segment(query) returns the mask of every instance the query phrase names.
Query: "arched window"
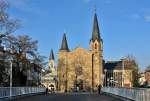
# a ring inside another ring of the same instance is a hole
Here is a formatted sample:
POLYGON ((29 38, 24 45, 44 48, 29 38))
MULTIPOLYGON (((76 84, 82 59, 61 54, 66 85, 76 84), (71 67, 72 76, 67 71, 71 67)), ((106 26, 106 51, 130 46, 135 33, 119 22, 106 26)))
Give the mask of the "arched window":
POLYGON ((99 48, 98 47, 96 42, 95 45, 95 49, 99 48))

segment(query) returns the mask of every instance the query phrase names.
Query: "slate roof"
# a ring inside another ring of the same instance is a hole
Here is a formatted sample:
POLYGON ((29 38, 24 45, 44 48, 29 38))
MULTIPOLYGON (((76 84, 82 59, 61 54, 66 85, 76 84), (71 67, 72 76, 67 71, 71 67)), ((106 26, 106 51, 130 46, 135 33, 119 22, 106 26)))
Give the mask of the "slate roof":
POLYGON ((100 41, 101 40, 99 27, 98 22, 97 15, 95 11, 94 18, 93 29, 92 36, 91 40, 93 41, 97 40, 100 41))
MULTIPOLYGON (((123 68, 123 66, 121 65, 123 65, 122 61, 108 61, 110 62, 106 62, 104 66, 104 69, 111 70, 122 70, 123 68)), ((137 69, 137 66, 134 61, 130 61, 126 60, 124 62, 124 69, 129 70, 133 69, 137 69)))
POLYGON ((61 46, 60 50, 64 50, 69 51, 68 45, 67 42, 66 33, 64 33, 61 46))
POLYGON ((54 55, 52 48, 51 51, 50 55, 49 60, 54 60, 54 58, 55 60, 54 55))

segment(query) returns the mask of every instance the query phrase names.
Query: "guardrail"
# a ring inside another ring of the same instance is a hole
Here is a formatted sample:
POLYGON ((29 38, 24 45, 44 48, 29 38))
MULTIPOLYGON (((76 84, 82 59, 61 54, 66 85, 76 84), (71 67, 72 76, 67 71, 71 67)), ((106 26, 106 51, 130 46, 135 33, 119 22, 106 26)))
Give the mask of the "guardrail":
POLYGON ((13 88, 7 87, 0 87, 0 99, 5 98, 9 98, 17 96, 25 95, 30 94, 40 93, 45 92, 45 88, 39 87, 11 87, 13 88))
POLYGON ((126 98, 137 101, 150 101, 150 89, 146 89, 136 88, 119 88, 107 87, 103 87, 102 90, 102 92, 104 92, 116 95, 126 98))

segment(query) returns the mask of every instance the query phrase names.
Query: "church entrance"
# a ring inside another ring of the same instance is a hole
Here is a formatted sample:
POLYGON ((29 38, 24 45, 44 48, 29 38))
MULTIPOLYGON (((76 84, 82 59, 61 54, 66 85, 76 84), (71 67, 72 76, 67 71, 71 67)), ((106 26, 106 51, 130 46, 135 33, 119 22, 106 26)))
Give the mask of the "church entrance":
POLYGON ((77 92, 79 91, 83 91, 84 90, 83 87, 83 80, 80 79, 75 81, 75 85, 74 86, 77 92))

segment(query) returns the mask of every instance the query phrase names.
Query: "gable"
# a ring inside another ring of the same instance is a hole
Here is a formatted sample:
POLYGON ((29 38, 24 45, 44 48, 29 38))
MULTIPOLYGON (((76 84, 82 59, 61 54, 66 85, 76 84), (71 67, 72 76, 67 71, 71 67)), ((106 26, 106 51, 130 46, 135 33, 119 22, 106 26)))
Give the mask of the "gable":
POLYGON ((72 64, 70 63, 76 64, 80 64, 84 65, 88 63, 91 63, 92 57, 91 59, 92 55, 92 52, 85 50, 87 49, 81 48, 76 48, 76 49, 68 53, 68 55, 69 63, 72 64))

